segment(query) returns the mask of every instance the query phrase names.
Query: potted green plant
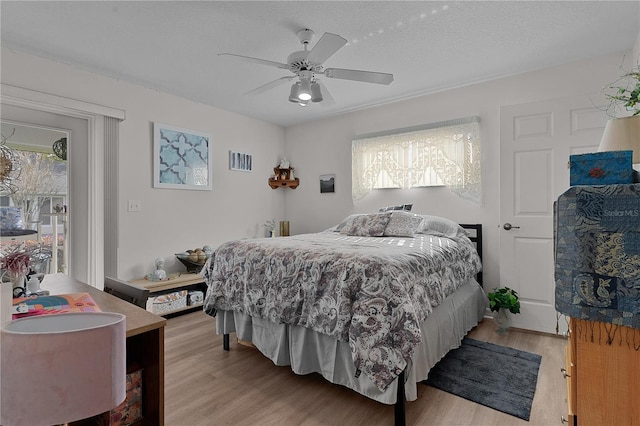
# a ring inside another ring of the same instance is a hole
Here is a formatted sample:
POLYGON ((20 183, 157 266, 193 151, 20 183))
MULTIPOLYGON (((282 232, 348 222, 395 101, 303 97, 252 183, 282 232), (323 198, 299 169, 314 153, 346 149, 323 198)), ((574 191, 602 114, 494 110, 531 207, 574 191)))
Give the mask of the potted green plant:
MULTIPOLYGON (((617 80, 604 87, 605 92, 604 96, 609 100, 609 104, 607 108, 607 114, 613 118, 618 118, 620 114, 619 109, 621 106, 626 111, 632 113, 632 117, 640 115, 640 67, 636 67, 630 71, 625 73, 617 80)), ((627 113, 622 114, 627 116, 627 113)))
POLYGON ((520 313, 520 303, 518 293, 514 290, 508 287, 499 287, 488 293, 489 303, 490 310, 496 312, 494 319, 497 327, 496 332, 500 334, 506 334, 511 324, 511 314, 516 314, 520 313))

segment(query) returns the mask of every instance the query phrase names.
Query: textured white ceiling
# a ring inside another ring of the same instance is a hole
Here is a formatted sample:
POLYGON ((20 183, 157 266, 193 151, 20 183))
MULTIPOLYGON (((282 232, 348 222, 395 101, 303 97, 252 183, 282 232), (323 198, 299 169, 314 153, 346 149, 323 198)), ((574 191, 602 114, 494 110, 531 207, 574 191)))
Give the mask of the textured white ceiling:
POLYGON ((152 1, 126 2, 74 1, 70 2, 0 1, 1 45, 126 81, 285 126, 382 103, 552 66, 632 48, 640 32, 640 1, 494 1, 442 1, 430 2, 388 1, 256 1, 152 1), (285 84, 253 98, 241 94, 278 78, 289 75, 288 71, 217 56, 224 51, 283 63, 291 52, 301 49, 296 33, 302 27, 316 31, 316 42, 325 31, 347 38, 349 43, 324 63, 326 67, 347 68, 393 73, 396 79, 390 86, 323 78, 336 103, 332 108, 317 104, 304 108, 287 101, 290 85, 285 84))

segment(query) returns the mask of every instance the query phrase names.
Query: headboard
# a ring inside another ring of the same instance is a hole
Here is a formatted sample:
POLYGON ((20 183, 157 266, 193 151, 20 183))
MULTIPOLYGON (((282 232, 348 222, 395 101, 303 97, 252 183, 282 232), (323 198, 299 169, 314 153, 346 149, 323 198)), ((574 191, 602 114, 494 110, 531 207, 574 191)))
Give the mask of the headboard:
MULTIPOLYGON (((476 249, 481 261, 483 261, 482 242, 482 224, 460 224, 460 226, 469 231, 469 230, 474 232, 468 232, 470 240, 476 244, 476 249)), ((477 273, 476 279, 479 284, 483 287, 483 274, 482 270, 477 273)))

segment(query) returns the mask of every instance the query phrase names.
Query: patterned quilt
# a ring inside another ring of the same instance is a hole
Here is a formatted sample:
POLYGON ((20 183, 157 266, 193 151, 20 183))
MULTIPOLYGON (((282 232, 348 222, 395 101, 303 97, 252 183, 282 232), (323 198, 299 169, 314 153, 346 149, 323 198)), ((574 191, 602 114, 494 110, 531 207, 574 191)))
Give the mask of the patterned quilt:
POLYGON ((420 325, 436 306, 481 269, 481 264, 472 242, 465 237, 448 238, 418 234, 414 238, 348 236, 329 231, 288 237, 231 241, 220 246, 210 258, 201 272, 208 286, 204 310, 214 317, 217 310, 237 311, 279 323, 303 326, 349 343, 356 368, 372 380, 383 391, 404 369, 421 339, 420 325))

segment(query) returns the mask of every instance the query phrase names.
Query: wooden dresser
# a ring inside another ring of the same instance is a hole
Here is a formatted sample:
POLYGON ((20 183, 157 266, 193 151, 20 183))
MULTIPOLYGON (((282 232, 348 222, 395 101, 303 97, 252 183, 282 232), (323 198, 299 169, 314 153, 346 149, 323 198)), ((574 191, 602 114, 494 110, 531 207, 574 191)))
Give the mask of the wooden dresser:
POLYGON ((640 425, 640 329, 605 323, 571 318, 570 324, 570 337, 566 352, 566 367, 564 372, 567 379, 568 423, 575 426, 601 425, 614 425, 619 426, 640 425))
POLYGON ((126 315, 126 324, 127 366, 134 365, 138 368, 142 368, 142 400, 143 419, 134 425, 164 425, 164 328, 167 320, 147 311, 63 274, 47 274, 42 283, 42 288, 50 291, 51 295, 73 293, 89 293, 101 310, 105 312, 116 312, 126 315))

